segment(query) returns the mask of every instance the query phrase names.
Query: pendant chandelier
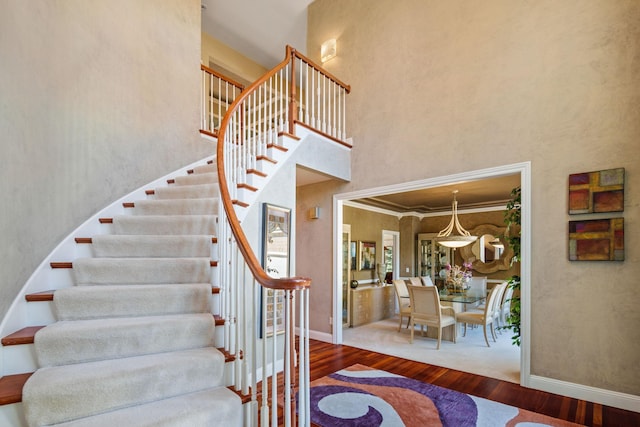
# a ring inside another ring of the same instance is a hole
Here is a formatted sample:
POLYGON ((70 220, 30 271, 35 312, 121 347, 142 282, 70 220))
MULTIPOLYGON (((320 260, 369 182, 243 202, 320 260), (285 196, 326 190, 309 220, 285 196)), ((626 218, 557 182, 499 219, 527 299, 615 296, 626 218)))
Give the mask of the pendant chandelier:
POLYGON ((439 232, 435 239, 437 243, 443 246, 451 248, 460 248, 472 243, 477 240, 477 236, 472 236, 468 231, 463 228, 459 222, 457 214, 457 204, 456 195, 459 191, 454 189, 453 193, 452 216, 450 223, 447 227, 439 232), (458 233, 457 235, 452 234, 454 227, 458 233))

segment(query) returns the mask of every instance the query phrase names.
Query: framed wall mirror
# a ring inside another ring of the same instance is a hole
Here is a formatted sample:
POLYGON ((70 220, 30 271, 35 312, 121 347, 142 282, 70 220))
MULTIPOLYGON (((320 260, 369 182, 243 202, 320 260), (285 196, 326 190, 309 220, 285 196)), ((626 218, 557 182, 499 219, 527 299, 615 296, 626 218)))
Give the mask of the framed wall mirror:
MULTIPOLYGON (((264 203, 263 208, 263 268, 270 277, 281 278, 290 276, 290 249, 291 209, 276 206, 264 203)), ((261 293, 259 329, 261 338, 284 333, 284 292, 280 290, 263 289, 261 293), (262 298, 266 298, 266 316, 263 320, 262 298)))
POLYGON ((460 254, 465 262, 471 262, 473 270, 482 273, 492 273, 501 270, 509 270, 511 261, 514 254, 505 237, 506 227, 499 227, 489 224, 481 224, 469 232, 474 235, 479 237, 473 244, 460 248, 460 254))
POLYGON ((265 203, 263 206, 263 267, 269 276, 276 278, 288 277, 290 268, 289 262, 291 210, 286 208, 275 206, 265 203))

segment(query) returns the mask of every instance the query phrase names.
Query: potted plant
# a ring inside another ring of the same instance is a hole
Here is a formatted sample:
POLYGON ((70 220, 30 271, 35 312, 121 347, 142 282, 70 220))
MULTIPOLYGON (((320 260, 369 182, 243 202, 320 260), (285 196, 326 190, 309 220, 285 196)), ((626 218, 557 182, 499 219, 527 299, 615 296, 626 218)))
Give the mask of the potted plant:
MULTIPOLYGON (((507 204, 507 209, 504 215, 504 219, 506 226, 505 236, 514 253, 511 263, 520 262, 520 250, 521 232, 520 228, 521 222, 521 188, 518 186, 511 191, 511 199, 507 204)), ((512 344, 520 346, 521 303, 520 296, 520 291, 521 279, 519 275, 513 275, 508 281, 508 285, 514 292, 510 300, 510 311, 506 318, 506 325, 500 328, 513 331, 512 344)))

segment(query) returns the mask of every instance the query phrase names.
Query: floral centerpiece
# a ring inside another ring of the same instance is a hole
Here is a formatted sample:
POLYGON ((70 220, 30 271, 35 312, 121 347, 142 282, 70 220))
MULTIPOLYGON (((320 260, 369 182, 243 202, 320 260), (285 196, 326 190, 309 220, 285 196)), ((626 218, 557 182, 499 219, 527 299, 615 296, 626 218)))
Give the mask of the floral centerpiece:
POLYGON ((446 264, 447 275, 446 280, 446 286, 449 292, 456 293, 465 293, 470 287, 470 280, 472 276, 472 270, 471 272, 472 265, 468 262, 464 262, 462 266, 446 264))

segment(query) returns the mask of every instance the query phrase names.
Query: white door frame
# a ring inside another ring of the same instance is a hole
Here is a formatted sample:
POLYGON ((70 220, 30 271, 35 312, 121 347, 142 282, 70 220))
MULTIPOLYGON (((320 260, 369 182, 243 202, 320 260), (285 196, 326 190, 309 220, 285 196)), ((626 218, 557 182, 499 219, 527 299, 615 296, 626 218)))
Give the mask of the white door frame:
MULTIPOLYGON (((422 180, 337 194, 333 196, 333 246, 334 260, 333 319, 341 313, 342 299, 340 288, 342 283, 341 254, 341 240, 343 216, 343 202, 350 200, 381 195, 454 184, 458 182, 494 177, 519 173, 521 178, 521 259, 520 264, 521 274, 521 334, 520 357, 520 385, 528 387, 530 383, 530 339, 531 311, 530 307, 531 279, 531 161, 466 172, 422 180)), ((333 344, 342 344, 342 322, 333 322, 332 339, 333 344)))

